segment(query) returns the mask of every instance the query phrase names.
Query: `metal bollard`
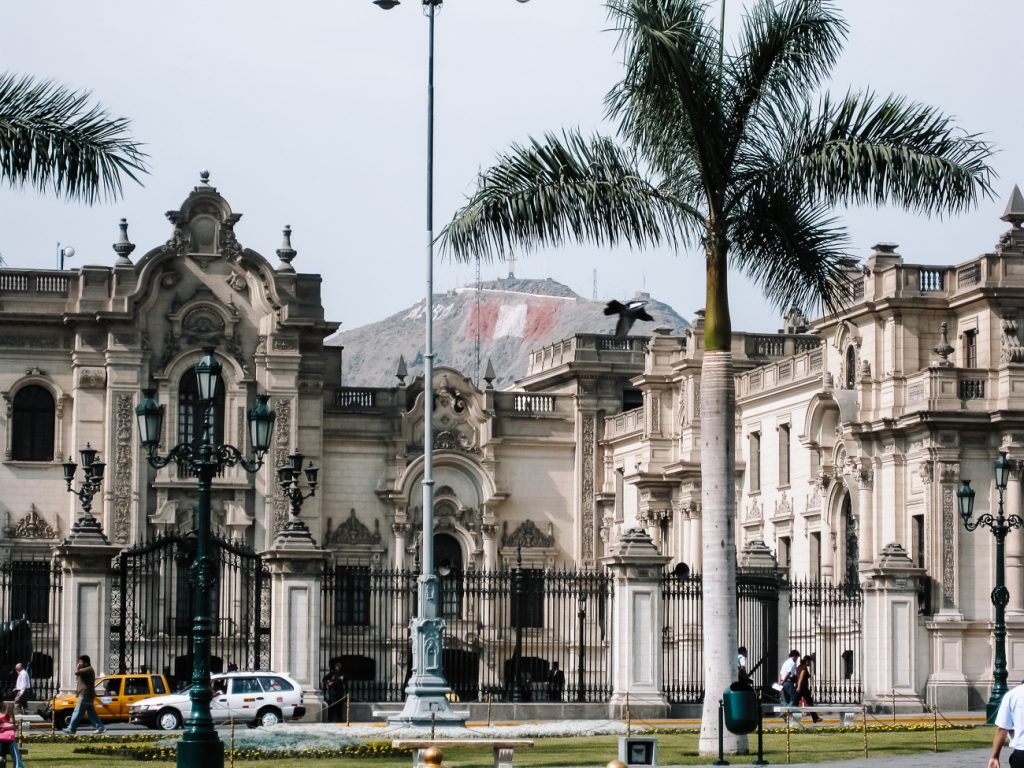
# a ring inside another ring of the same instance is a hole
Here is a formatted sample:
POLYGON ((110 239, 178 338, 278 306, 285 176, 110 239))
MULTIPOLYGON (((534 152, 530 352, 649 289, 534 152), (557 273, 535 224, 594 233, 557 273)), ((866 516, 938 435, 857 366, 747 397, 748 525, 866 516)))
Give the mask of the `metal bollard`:
POLYGON ((713 762, 712 765, 722 766, 723 765, 729 765, 729 762, 724 759, 724 702, 720 698, 718 712, 718 745, 719 751, 718 760, 713 762))
POLYGON ((763 711, 762 690, 757 690, 758 712, 758 724, 757 728, 758 742, 758 748, 757 759, 753 761, 752 765, 768 765, 768 761, 764 760, 763 745, 763 711))

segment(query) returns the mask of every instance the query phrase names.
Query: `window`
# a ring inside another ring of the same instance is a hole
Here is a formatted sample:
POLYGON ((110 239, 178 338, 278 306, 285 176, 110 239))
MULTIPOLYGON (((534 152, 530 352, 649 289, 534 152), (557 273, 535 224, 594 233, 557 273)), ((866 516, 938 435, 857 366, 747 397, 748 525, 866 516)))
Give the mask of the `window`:
POLYGON ((845 359, 845 389, 854 389, 856 382, 856 352, 854 346, 852 345, 847 347, 845 359))
POLYGON ((786 424, 778 426, 779 442, 779 486, 790 486, 790 426, 786 424))
POLYGON ((544 627, 544 571, 537 569, 522 569, 522 590, 521 595, 516 592, 513 585, 513 591, 511 605, 511 615, 512 627, 533 628, 544 627))
POLYGON ((624 520, 624 501, 623 497, 624 489, 624 469, 620 467, 615 470, 615 477, 614 519, 616 523, 622 523, 624 520))
POLYGON ((130 677, 126 679, 124 692, 125 696, 150 696, 149 681, 147 677, 130 677))
POLYGON ((821 532, 811 532, 809 539, 809 575, 816 580, 820 579, 821 573, 821 532))
MULTIPOLYGON (((197 447, 202 441, 205 413, 198 396, 198 385, 194 368, 189 368, 180 381, 178 400, 178 443, 190 443, 197 447)), ((216 443, 220 444, 224 442, 225 393, 223 379, 218 377, 216 391, 213 403, 211 418, 213 428, 211 438, 216 443)), ((190 477, 195 476, 186 465, 178 464, 178 477, 190 477)), ((223 473, 222 469, 219 476, 223 473)))
POLYGON ((271 693, 293 690, 293 685, 282 677, 271 676, 273 677, 265 677, 261 679, 264 690, 271 693))
POLYGON ((919 568, 925 568, 925 527, 923 515, 914 515, 912 518, 912 550, 911 555, 914 565, 919 568))
POLYGON ((978 368, 977 343, 977 330, 964 331, 964 367, 969 368, 978 368))
POLYGON ((154 695, 166 694, 166 691, 162 677, 155 675, 150 677, 152 684, 152 690, 154 695))
POLYGON ((777 550, 777 559, 778 567, 783 570, 788 570, 790 563, 791 538, 787 536, 778 537, 777 550))
POLYGON ((643 395, 642 391, 634 389, 624 389, 622 393, 622 410, 626 411, 641 407, 643 406, 643 395))
POLYGON ((231 694, 250 694, 263 693, 262 688, 258 679, 254 677, 247 677, 243 678, 235 678, 231 680, 231 694))
POLYGON ((761 458, 761 436, 759 432, 751 432, 749 439, 749 454, 748 461, 750 477, 749 490, 752 493, 761 491, 761 474, 760 470, 761 458))
POLYGON ((337 566, 335 573, 335 608, 334 625, 339 626, 369 626, 370 591, 370 578, 369 569, 364 566, 337 566))
POLYGON ((12 405, 11 442, 11 456, 13 460, 30 461, 52 461, 54 457, 55 413, 55 404, 51 393, 42 386, 30 385, 22 388, 15 394, 12 405))
POLYGON ((24 617, 32 623, 49 623, 50 593, 50 566, 47 562, 15 561, 11 563, 10 619, 15 620, 24 617))

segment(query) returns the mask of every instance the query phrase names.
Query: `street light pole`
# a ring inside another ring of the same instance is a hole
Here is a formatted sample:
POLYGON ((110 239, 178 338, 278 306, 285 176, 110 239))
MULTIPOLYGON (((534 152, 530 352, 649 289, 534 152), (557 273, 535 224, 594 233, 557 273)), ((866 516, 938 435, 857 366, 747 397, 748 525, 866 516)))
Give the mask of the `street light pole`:
POLYGON ((64 477, 67 487, 67 491, 75 495, 80 501, 83 513, 76 521, 72 527, 67 541, 78 544, 89 543, 106 545, 110 543, 103 533, 99 522, 92 514, 92 500, 101 488, 104 476, 105 464, 99 460, 98 452, 88 442, 86 447, 80 450, 81 465, 84 478, 77 491, 72 487, 79 465, 70 457, 63 463, 64 477))
MULTIPOLYGON (((389 718, 390 723, 402 725, 430 725, 433 721, 464 725, 466 717, 453 712, 447 697, 451 690, 443 673, 442 655, 444 622, 439 614, 437 577, 434 572, 433 523, 434 507, 433 450, 433 275, 434 253, 433 208, 434 103, 434 61, 435 17, 444 0, 420 0, 428 20, 428 43, 426 157, 426 286, 425 310, 424 395, 424 450, 422 494, 422 569, 418 581, 417 613, 410 623, 413 647, 413 668, 406 690, 406 702, 402 712, 389 718)), ((379 8, 389 10, 401 4, 399 0, 372 0, 379 8)))
POLYGON ((238 465, 250 473, 258 471, 270 446, 275 414, 267 407, 268 395, 257 395, 257 405, 248 412, 248 423, 254 458, 248 461, 237 447, 214 443, 213 424, 213 408, 221 367, 215 357, 213 348, 205 348, 203 357, 195 366, 199 399, 203 413, 203 430, 199 441, 178 443, 163 457, 157 453, 165 407, 156 403, 154 389, 143 390, 142 401, 136 410, 141 445, 146 449, 148 463, 159 470, 174 461, 198 477, 195 556, 190 572, 194 603, 192 679, 189 694, 191 709, 182 738, 178 743, 177 768, 224 768, 224 746, 214 728, 210 707, 213 696, 210 677, 210 653, 212 626, 210 599, 218 576, 214 561, 210 554, 211 524, 211 490, 213 477, 224 467, 238 465))
POLYGON ((960 514, 966 530, 973 531, 982 526, 990 529, 995 537, 996 547, 995 574, 995 586, 991 594, 991 600, 995 608, 995 621, 994 630, 995 652, 992 689, 986 708, 986 721, 993 724, 1003 697, 1007 691, 1007 678, 1005 608, 1009 600, 1009 592, 1005 585, 1005 538, 1012 529, 1024 527, 1024 520, 1017 514, 1004 515, 1004 493, 1007 486, 1011 463, 1005 451, 1000 451, 995 463, 995 475, 998 498, 997 516, 987 513, 972 521, 975 492, 970 486, 970 480, 962 480, 962 486, 957 493, 960 514))

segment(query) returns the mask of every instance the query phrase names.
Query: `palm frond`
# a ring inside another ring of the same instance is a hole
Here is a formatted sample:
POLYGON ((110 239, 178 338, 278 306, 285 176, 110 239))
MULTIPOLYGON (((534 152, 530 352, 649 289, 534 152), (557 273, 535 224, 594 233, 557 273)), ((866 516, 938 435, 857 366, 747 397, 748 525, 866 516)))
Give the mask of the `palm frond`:
MULTIPOLYGON (((680 155, 701 159, 695 166, 707 171, 717 169, 724 154, 718 56, 718 34, 706 18, 708 4, 697 0, 610 0, 609 12, 619 23, 619 49, 624 52, 625 76, 609 93, 605 100, 608 116, 619 121, 619 135, 638 150, 650 164, 667 176, 680 155)), ((715 178, 705 178, 705 185, 721 186, 715 178)))
POLYGON ((755 131, 759 128, 757 117, 759 106, 766 105, 769 110, 786 112, 801 109, 809 94, 828 76, 838 60, 848 33, 848 26, 830 3, 823 0, 790 0, 780 5, 770 0, 759 0, 744 19, 737 51, 726 61, 728 123, 732 131, 730 144, 736 148, 751 125, 755 131))
POLYGON ((123 195, 123 179, 128 178, 138 183, 140 175, 148 171, 141 145, 130 136, 128 119, 112 116, 85 91, 73 91, 51 81, 38 81, 31 77, 7 73, 0 75, 0 178, 14 187, 28 185, 40 191, 53 190, 57 195, 91 204, 100 199, 115 199, 123 195))
POLYGON ((981 197, 992 198, 994 172, 987 164, 994 147, 977 134, 967 134, 955 124, 954 119, 929 106, 913 103, 903 97, 889 96, 879 100, 872 94, 848 94, 838 102, 823 98, 816 112, 810 104, 794 116, 779 119, 788 140, 782 148, 782 161, 793 177, 804 181, 812 198, 828 204, 892 204, 924 214, 958 213, 974 205, 981 197))
POLYGON ((840 307, 850 296, 849 271, 856 268, 857 259, 848 253, 849 241, 845 230, 826 206, 810 204, 795 190, 786 188, 783 183, 770 183, 749 191, 730 224, 730 262, 761 288, 769 302, 784 312, 793 306, 807 312, 817 300, 830 310, 840 307))
POLYGON ((561 138, 548 133, 542 141, 534 140, 526 147, 514 145, 508 153, 499 156, 495 165, 480 175, 477 190, 437 237, 442 251, 461 259, 504 256, 513 250, 528 250, 541 246, 558 246, 570 241, 612 246, 623 244, 631 246, 666 244, 675 246, 698 228, 702 215, 659 189, 644 177, 632 154, 619 147, 609 138, 597 136, 588 140, 576 132, 565 132, 561 138))

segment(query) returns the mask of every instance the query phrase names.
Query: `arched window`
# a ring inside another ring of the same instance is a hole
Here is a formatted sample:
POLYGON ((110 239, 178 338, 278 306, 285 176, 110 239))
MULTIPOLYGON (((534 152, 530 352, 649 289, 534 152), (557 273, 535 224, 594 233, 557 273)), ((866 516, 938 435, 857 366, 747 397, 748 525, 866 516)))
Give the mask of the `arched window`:
POLYGON ((13 460, 32 461, 52 461, 54 457, 55 413, 55 404, 52 394, 45 388, 38 385, 30 385, 20 389, 15 395, 13 401, 11 431, 11 455, 13 460))
MULTIPOLYGON (((178 443, 190 443, 197 447, 203 439, 204 409, 198 395, 198 383, 194 369, 189 368, 180 381, 178 400, 178 443)), ((222 379, 218 378, 213 404, 211 420, 213 428, 211 438, 214 443, 220 444, 224 442, 225 391, 222 379)), ((178 477, 195 477, 186 464, 178 463, 178 477)), ((223 476, 223 468, 218 472, 218 476, 223 476)))
POLYGON ((852 345, 847 347, 845 362, 845 389, 854 389, 856 381, 856 352, 854 346, 852 345))
POLYGON ((442 617, 446 619, 457 619, 461 617, 461 605, 464 587, 463 582, 463 561, 462 550, 457 540, 450 535, 441 533, 434 536, 434 544, 435 570, 439 577, 440 607, 442 617))

